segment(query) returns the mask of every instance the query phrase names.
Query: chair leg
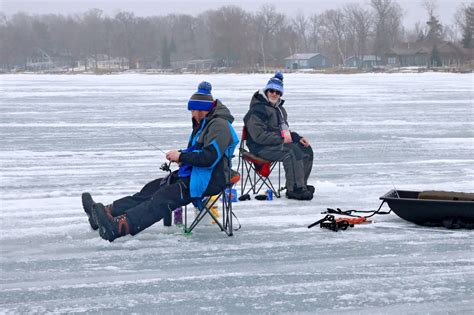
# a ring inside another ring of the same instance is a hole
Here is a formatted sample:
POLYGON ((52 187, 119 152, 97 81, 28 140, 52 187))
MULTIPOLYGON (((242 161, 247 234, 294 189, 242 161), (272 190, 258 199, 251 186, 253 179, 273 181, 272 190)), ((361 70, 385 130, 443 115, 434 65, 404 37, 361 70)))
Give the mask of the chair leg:
POLYGON ((245 162, 242 158, 241 172, 241 179, 240 177, 241 185, 241 195, 240 193, 241 197, 244 193, 245 188, 244 183, 244 176, 245 178, 244 169, 244 164, 245 162))
POLYGON ((233 236, 233 221, 232 223, 233 217, 233 207, 232 200, 231 198, 227 201, 229 202, 228 207, 229 210, 227 214, 227 217, 229 224, 227 228, 228 228, 228 236, 233 236))
POLYGON ((212 206, 216 203, 219 197, 223 198, 223 202, 228 203, 226 202, 231 201, 232 196, 231 195, 231 188, 227 198, 225 191, 222 191, 218 198, 209 205, 204 205, 199 209, 199 213, 197 217, 193 221, 189 227, 187 227, 187 207, 185 207, 185 225, 184 232, 187 234, 191 233, 194 229, 202 220, 207 213, 213 219, 220 229, 226 233, 226 235, 231 236, 233 235, 232 226, 231 219, 232 221, 232 211, 226 213, 228 205, 222 209, 223 216, 222 222, 213 214, 211 210, 212 206), (230 224, 226 223, 229 219, 230 224))
POLYGON ((226 221, 227 217, 226 219, 225 202, 224 204, 225 198, 225 194, 224 197, 222 199, 222 218, 223 226, 226 227, 226 221))
POLYGON ((275 197, 280 198, 281 196, 280 190, 281 184, 281 162, 277 161, 273 162, 270 169, 270 173, 272 173, 278 163, 278 186, 275 188, 269 177, 264 177, 259 174, 258 173, 255 167, 252 162, 247 162, 242 158, 241 171, 241 178, 240 182, 241 186, 241 196, 249 193, 258 194, 263 187, 265 186, 272 190, 275 197), (251 185, 247 191, 247 184, 251 185))
POLYGON ((259 181, 255 182, 252 178, 252 173, 254 173, 254 177, 256 171, 254 166, 250 163, 247 163, 244 161, 242 170, 246 172, 247 174, 246 176, 242 176, 241 177, 242 181, 241 188, 241 196, 245 194, 247 194, 251 192, 255 193, 255 187, 258 182, 259 181), (246 192, 247 183, 249 183, 250 187, 246 192), (245 177, 245 181, 244 182, 244 177, 245 177))
POLYGON ((198 214, 198 215, 191 224, 189 228, 185 229, 185 233, 190 233, 201 221, 204 217, 207 211, 207 210, 202 209, 198 214))
MULTIPOLYGON (((259 174, 258 175, 255 169, 254 170, 254 176, 256 173, 259 178, 255 181, 254 186, 255 187, 259 184, 260 180, 262 182, 258 188, 259 189, 255 189, 256 193, 259 193, 261 189, 262 189, 264 185, 268 188, 272 190, 277 198, 280 198, 279 188, 275 189, 275 188, 269 177, 264 177, 259 174)), ((278 163, 279 167, 280 167, 280 163, 281 162, 273 162, 270 169, 270 173, 272 173, 278 163)), ((280 168, 279 169, 279 176, 278 181, 279 179, 279 186, 280 184, 280 168)))
POLYGON ((278 185, 277 190, 278 188, 277 194, 277 198, 280 198, 281 196, 280 190, 281 184, 281 162, 278 162, 278 185))
POLYGON ((185 205, 184 210, 184 230, 186 233, 187 227, 187 205, 185 205))
POLYGON ((223 225, 225 233, 229 236, 232 236, 233 234, 232 218, 233 214, 232 209, 232 185, 227 188, 229 191, 229 193, 223 196, 222 201, 223 225))
MULTIPOLYGON (((254 175, 253 173, 254 177, 254 183, 256 183, 256 172, 254 169, 254 175)), ((253 194, 255 194, 256 193, 255 186, 254 184, 253 186, 253 194)))

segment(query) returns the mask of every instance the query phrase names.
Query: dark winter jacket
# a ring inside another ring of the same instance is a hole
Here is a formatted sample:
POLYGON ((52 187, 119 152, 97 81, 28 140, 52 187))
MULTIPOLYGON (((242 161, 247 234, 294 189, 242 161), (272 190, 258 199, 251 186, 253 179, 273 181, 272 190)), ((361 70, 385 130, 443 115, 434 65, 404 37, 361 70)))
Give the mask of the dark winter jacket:
POLYGON ((190 193, 192 198, 199 198, 212 192, 214 194, 222 190, 228 181, 229 167, 229 159, 231 159, 235 148, 238 144, 239 140, 235 131, 231 125, 234 119, 227 107, 216 99, 214 107, 200 123, 193 121, 194 126, 188 144, 188 149, 192 147, 192 152, 181 152, 179 160, 182 163, 187 164, 192 166, 190 182, 190 193))
MULTIPOLYGON (((284 142, 281 132, 281 127, 283 123, 289 126, 287 119, 287 113, 283 106, 285 101, 282 98, 275 106, 270 103, 263 90, 256 91, 251 99, 249 111, 244 118, 244 123, 247 130, 247 145, 250 151, 256 154, 265 147, 270 146, 281 146, 284 142)), ((297 142, 302 138, 295 132, 291 133, 293 142, 297 142)))

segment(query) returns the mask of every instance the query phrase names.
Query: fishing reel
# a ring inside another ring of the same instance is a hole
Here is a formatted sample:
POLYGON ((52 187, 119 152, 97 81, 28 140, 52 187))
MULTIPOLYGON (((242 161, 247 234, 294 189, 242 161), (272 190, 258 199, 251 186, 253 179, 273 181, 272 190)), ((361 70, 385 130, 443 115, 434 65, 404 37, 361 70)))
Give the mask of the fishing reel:
POLYGON ((166 163, 167 162, 163 163, 160 167, 160 170, 171 173, 172 172, 170 167, 171 163, 172 162, 166 163))

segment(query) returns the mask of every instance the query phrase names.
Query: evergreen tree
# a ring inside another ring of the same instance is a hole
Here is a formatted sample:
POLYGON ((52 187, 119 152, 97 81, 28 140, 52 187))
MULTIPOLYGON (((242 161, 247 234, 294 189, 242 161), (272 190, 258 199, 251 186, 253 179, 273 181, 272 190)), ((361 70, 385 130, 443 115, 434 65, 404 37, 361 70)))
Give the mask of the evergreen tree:
POLYGON ((431 40, 437 41, 441 39, 442 30, 442 26, 438 19, 438 18, 433 15, 431 15, 429 21, 427 21, 428 29, 428 34, 426 35, 426 39, 431 40))

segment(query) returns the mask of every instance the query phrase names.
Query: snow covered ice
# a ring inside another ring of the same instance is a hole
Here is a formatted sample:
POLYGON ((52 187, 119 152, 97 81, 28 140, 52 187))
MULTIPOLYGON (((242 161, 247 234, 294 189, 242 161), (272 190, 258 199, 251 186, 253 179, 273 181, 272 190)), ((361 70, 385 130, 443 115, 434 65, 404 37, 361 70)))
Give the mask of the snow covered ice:
POLYGON ((290 127, 309 138, 315 151, 314 167, 310 182, 316 186, 316 198, 309 202, 280 199, 234 203, 234 210, 243 227, 230 238, 211 225, 199 225, 190 237, 167 231, 160 222, 134 237, 127 236, 110 243, 103 240, 89 226, 79 198, 82 192, 90 191, 95 199, 104 203, 135 192, 149 181, 166 174, 159 170, 165 156, 133 135, 138 134, 162 150, 184 148, 190 131, 190 115, 186 108, 187 101, 202 79, 213 83, 213 95, 229 107, 236 118, 235 128, 239 134, 252 92, 264 86, 271 75, 144 75, 136 74, 101 76, 77 75, 2 75, 0 91, 1 249, 0 313, 102 312, 143 313, 347 313, 422 314, 469 313, 474 312, 474 231, 419 227, 393 215, 375 217, 375 222, 338 233, 318 228, 306 229, 327 207, 349 209, 376 209, 380 202, 378 198, 391 189, 474 191, 474 131, 473 74, 421 74, 376 74, 342 75, 290 74, 285 75, 285 95, 290 127))

